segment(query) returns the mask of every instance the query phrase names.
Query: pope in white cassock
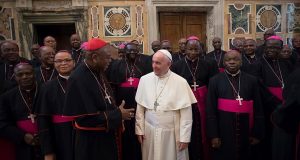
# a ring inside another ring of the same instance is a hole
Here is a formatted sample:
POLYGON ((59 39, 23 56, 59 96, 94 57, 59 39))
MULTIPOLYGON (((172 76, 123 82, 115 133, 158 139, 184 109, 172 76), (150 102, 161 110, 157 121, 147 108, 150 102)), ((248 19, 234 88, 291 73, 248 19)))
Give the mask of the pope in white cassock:
POLYGON ((166 50, 159 50, 154 55, 152 61, 153 72, 141 77, 135 98, 137 103, 136 116, 136 122, 135 131, 142 146, 142 154, 143 160, 188 160, 188 145, 190 140, 192 125, 192 110, 191 105, 197 102, 191 89, 185 79, 174 73, 169 69, 172 63, 172 55, 166 50))

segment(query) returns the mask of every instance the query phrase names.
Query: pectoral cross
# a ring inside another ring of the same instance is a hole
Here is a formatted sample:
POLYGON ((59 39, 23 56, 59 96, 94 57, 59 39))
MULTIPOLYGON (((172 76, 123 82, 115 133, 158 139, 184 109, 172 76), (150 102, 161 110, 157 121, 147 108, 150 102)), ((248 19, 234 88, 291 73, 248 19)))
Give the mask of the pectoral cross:
POLYGON ((131 83, 129 84, 132 85, 132 82, 135 80, 131 77, 127 80, 131 83))
POLYGON ((159 107, 159 102, 158 104, 157 99, 154 103, 154 110, 158 109, 157 108, 158 105, 159 107))
POLYGON ((35 119, 36 115, 32 114, 30 114, 27 118, 31 119, 31 122, 34 123, 35 123, 35 119))
POLYGON ((282 89, 284 89, 284 83, 282 83, 282 89))
POLYGON ((110 98, 112 97, 110 96, 106 93, 105 94, 105 99, 107 99, 108 100, 110 104, 112 104, 110 98))
POLYGON ((193 85, 190 86, 192 86, 194 91, 196 91, 196 89, 199 85, 196 84, 196 80, 195 82, 194 80, 193 85))
POLYGON ((242 100, 244 99, 239 96, 241 95, 238 95, 236 99, 238 102, 239 100, 239 105, 242 105, 242 100))

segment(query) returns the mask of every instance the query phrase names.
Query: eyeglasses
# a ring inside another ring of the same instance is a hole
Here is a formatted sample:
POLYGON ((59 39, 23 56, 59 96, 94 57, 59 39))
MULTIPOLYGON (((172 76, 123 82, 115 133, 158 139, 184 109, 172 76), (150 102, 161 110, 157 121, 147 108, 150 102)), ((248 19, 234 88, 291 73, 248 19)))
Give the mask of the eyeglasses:
POLYGON ((58 64, 67 63, 72 62, 74 60, 72 59, 62 59, 64 60, 60 59, 58 60, 53 61, 58 64))

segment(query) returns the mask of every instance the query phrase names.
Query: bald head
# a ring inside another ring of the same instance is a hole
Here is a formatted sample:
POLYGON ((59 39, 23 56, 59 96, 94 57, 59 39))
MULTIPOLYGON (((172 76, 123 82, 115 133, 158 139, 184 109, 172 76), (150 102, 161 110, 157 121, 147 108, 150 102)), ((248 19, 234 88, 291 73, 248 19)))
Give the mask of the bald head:
POLYGON ((212 44, 215 50, 221 50, 222 43, 221 38, 217 37, 215 37, 214 39, 213 37, 212 44))
POLYGON ((56 41, 54 37, 50 36, 46 36, 44 39, 43 44, 44 42, 44 46, 48 46, 54 48, 52 49, 56 50, 56 41))
POLYGON ((53 66, 54 62, 54 60, 55 52, 53 48, 49 46, 41 46, 39 50, 40 58, 42 65, 47 66, 53 66))

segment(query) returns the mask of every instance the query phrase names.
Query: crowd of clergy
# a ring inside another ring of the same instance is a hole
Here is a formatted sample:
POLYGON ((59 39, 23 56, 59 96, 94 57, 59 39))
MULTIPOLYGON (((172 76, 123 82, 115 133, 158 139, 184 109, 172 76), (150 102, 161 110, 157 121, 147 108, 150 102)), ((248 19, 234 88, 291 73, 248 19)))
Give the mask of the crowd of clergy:
POLYGON ((215 37, 212 41, 213 51, 207 53, 203 41, 195 36, 181 38, 178 42, 179 51, 174 53, 170 40, 156 41, 151 42, 152 54, 142 54, 138 40, 133 40, 116 46, 97 38, 83 42, 77 33, 70 36, 71 50, 57 50, 55 37, 49 36, 44 38, 43 44, 34 44, 31 48, 32 60, 21 57, 18 43, 10 40, 0 41, 0 160, 135 160, 266 160, 300 160, 300 132, 299 128, 300 106, 300 36, 295 35, 292 40, 292 46, 285 45, 281 37, 270 28, 264 34, 264 43, 258 46, 255 39, 239 39, 234 41, 232 50, 223 51, 221 38, 215 37), (162 56, 171 62, 164 74, 157 74, 163 67, 162 56), (180 122, 172 126, 167 125, 172 119, 164 116, 174 116, 180 122), (118 58, 112 58, 111 52, 118 47, 118 58), (171 74, 182 77, 184 82, 178 77, 169 80, 171 74), (182 110, 174 115, 168 111, 182 110), (174 132, 174 136, 165 130, 174 132), (155 88, 162 88, 158 93, 155 88), (186 105, 185 99, 191 103, 186 105), (181 154, 182 150, 188 154, 181 154))

